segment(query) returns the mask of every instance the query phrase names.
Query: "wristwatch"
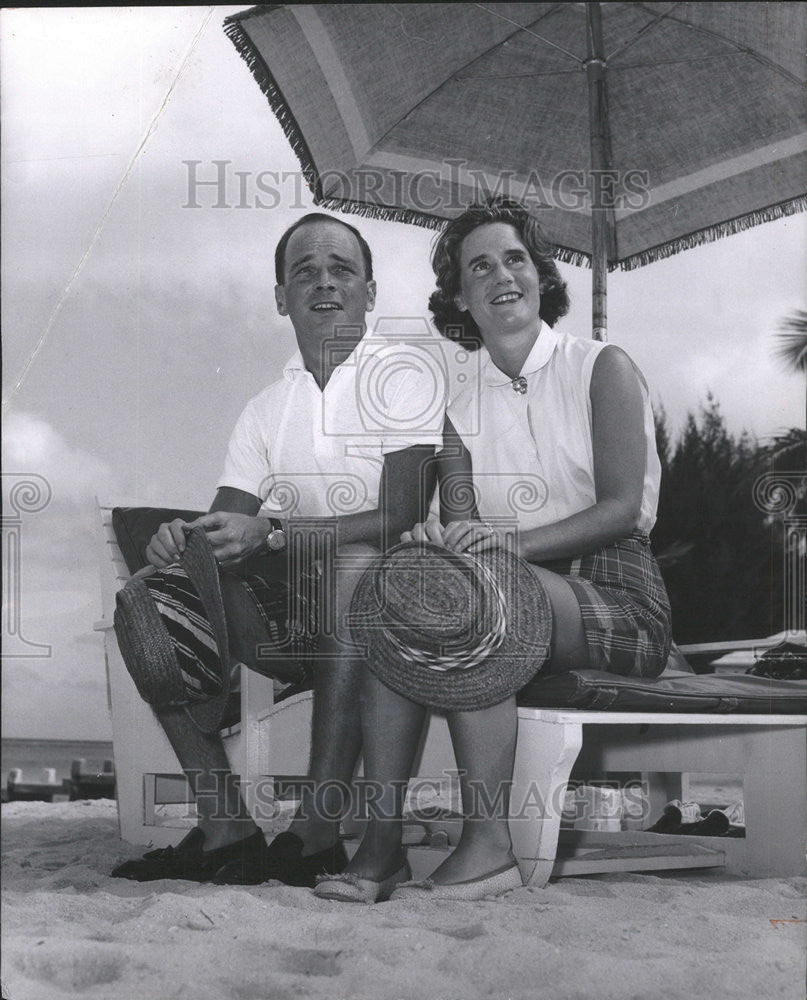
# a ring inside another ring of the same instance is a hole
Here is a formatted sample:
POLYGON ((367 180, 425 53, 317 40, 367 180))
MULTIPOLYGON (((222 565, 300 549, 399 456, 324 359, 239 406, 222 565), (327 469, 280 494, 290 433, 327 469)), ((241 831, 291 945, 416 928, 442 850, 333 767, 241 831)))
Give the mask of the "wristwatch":
POLYGON ((270 553, 276 553, 284 550, 286 546, 286 534, 282 526, 282 522, 276 519, 270 518, 271 530, 267 533, 265 541, 268 549, 270 553))

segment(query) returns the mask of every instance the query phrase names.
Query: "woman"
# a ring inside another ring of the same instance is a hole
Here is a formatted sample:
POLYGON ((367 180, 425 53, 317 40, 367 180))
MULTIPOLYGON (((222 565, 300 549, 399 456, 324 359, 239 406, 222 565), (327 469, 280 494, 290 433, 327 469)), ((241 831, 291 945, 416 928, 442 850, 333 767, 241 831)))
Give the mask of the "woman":
MULTIPOLYGON (((554 332, 554 322, 568 311, 568 296, 537 221, 518 203, 501 199, 471 208, 449 224, 436 244, 432 261, 438 288, 429 301, 438 330, 481 352, 479 373, 448 408, 441 468, 441 523, 432 518, 401 537, 476 555, 497 546, 511 546, 530 567, 550 600, 552 619, 550 655, 541 672, 587 668, 651 677, 663 670, 670 647, 669 602, 647 539, 655 519, 660 473, 647 388, 640 373, 620 348, 554 332), (467 479, 472 473, 476 504, 468 504, 467 479)), ((508 827, 506 793, 496 814, 484 810, 474 790, 505 789, 512 774, 517 724, 515 695, 491 707, 447 715, 459 771, 466 820, 458 846, 424 885, 410 884, 394 891, 394 898, 421 894, 433 898, 482 898, 520 885, 508 827)), ((365 773, 384 792, 346 875, 324 879, 315 891, 328 899, 386 899, 408 875, 400 843, 403 798, 425 714, 424 707, 392 691, 368 671, 362 695, 365 773)))

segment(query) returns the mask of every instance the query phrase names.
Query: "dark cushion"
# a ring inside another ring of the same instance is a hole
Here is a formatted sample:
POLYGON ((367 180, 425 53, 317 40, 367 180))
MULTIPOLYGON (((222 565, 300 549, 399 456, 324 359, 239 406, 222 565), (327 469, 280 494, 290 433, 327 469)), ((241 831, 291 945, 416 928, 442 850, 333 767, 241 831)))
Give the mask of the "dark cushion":
POLYGON ((743 675, 729 676, 724 674, 696 675, 669 670, 657 678, 647 679, 620 676, 600 671, 584 670, 537 677, 519 692, 518 701, 523 706, 553 708, 572 708, 601 711, 792 714, 807 714, 807 681, 790 681, 743 675))
MULTIPOLYGON (((788 681, 744 675, 707 674, 699 675, 671 669, 672 662, 660 677, 649 679, 625 677, 599 671, 587 670, 537 677, 519 693, 518 704, 534 707, 647 712, 742 713, 807 714, 807 681, 788 681)), ((112 509, 112 524, 127 567, 133 573, 146 565, 145 548, 160 524, 173 519, 193 520, 205 512, 179 509, 137 507, 112 509)))
POLYGON ((146 507, 115 507, 112 512, 112 525, 122 554, 130 573, 135 573, 149 563, 145 555, 146 547, 154 534, 162 523, 178 518, 190 521, 202 515, 205 511, 199 511, 146 507))

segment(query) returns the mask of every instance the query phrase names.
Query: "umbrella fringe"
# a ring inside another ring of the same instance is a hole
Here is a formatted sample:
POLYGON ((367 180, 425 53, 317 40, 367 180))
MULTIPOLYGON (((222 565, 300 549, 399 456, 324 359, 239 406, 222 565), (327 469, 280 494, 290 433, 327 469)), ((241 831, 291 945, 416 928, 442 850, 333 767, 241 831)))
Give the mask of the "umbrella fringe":
POLYGON ((363 217, 419 225, 425 228, 436 230, 442 229, 448 222, 446 218, 430 215, 414 209, 407 209, 384 205, 376 205, 339 198, 331 197, 314 197, 316 206, 332 210, 341 211, 363 217))
POLYGON ((725 236, 736 234, 764 223, 807 210, 807 196, 803 195, 711 226, 641 252, 616 263, 609 264, 609 272, 619 267, 622 271, 630 271, 658 260, 665 259, 694 247, 713 242, 725 236))
MULTIPOLYGON (((334 211, 342 211, 362 217, 417 225, 432 230, 442 230, 450 220, 441 216, 430 215, 416 210, 384 205, 375 205, 333 197, 315 197, 314 201, 317 206, 334 211)), ((579 267, 591 267, 590 254, 562 246, 553 246, 553 257, 563 263, 570 263, 579 267)))
POLYGON ((563 263, 568 263, 578 267, 591 267, 591 255, 587 253, 569 248, 560 246, 556 246, 554 250, 553 255, 557 260, 563 263))
POLYGON ((240 20, 261 12, 262 8, 253 8, 224 21, 223 29, 234 45, 238 53, 245 62, 262 93, 266 96, 272 111, 278 120, 299 162, 306 183, 311 191, 316 191, 318 184, 318 177, 313 158, 296 120, 274 78, 264 60, 240 25, 240 20))

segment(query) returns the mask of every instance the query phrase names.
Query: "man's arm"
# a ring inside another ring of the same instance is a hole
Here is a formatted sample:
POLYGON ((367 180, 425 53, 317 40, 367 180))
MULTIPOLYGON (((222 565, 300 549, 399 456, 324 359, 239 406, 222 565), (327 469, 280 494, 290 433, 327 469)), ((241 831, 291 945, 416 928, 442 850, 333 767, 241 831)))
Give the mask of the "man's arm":
POLYGON ((453 521, 479 518, 476 506, 471 455, 447 414, 444 421, 443 439, 444 443, 442 451, 438 454, 439 466, 440 496, 440 515, 443 526, 453 521))
POLYGON ((426 518, 437 478, 437 469, 433 445, 417 445, 386 454, 379 490, 379 504, 376 512, 376 543, 383 550, 399 541, 401 533, 426 518))
POLYGON ((218 511, 224 511, 237 514, 243 514, 251 517, 256 516, 262 505, 260 498, 250 493, 231 487, 220 487, 209 509, 209 513, 214 513, 218 511))
MULTIPOLYGON (((146 558, 156 569, 163 569, 179 560, 185 546, 185 532, 188 527, 197 525, 200 521, 187 522, 179 519, 161 524, 146 548, 146 558)), ((223 511, 252 517, 258 512, 261 506, 260 498, 244 491, 228 487, 223 487, 218 490, 208 513, 223 511)), ((264 538, 267 531, 264 526, 264 538)))
POLYGON ((428 541, 443 546, 446 531, 453 522, 461 523, 479 520, 473 478, 472 457, 447 414, 444 419, 443 436, 443 446, 436 457, 439 482, 440 508, 440 519, 422 516, 412 530, 407 530, 402 537, 404 541, 428 541))
MULTIPOLYGON (((364 542, 383 549, 396 542, 402 532, 425 517, 436 480, 433 445, 416 445, 389 453, 384 458, 377 505, 374 509, 337 517, 339 545, 364 542)), ((209 513, 193 521, 191 525, 205 528, 217 559, 221 565, 234 564, 251 555, 266 552, 265 540, 268 530, 266 518, 255 516, 261 505, 257 497, 234 488, 220 488, 209 513)), ((293 520, 281 522, 287 531, 294 524, 293 520)), ((323 519, 323 524, 333 525, 333 519, 323 519)), ((309 528, 313 519, 306 519, 309 528)))

